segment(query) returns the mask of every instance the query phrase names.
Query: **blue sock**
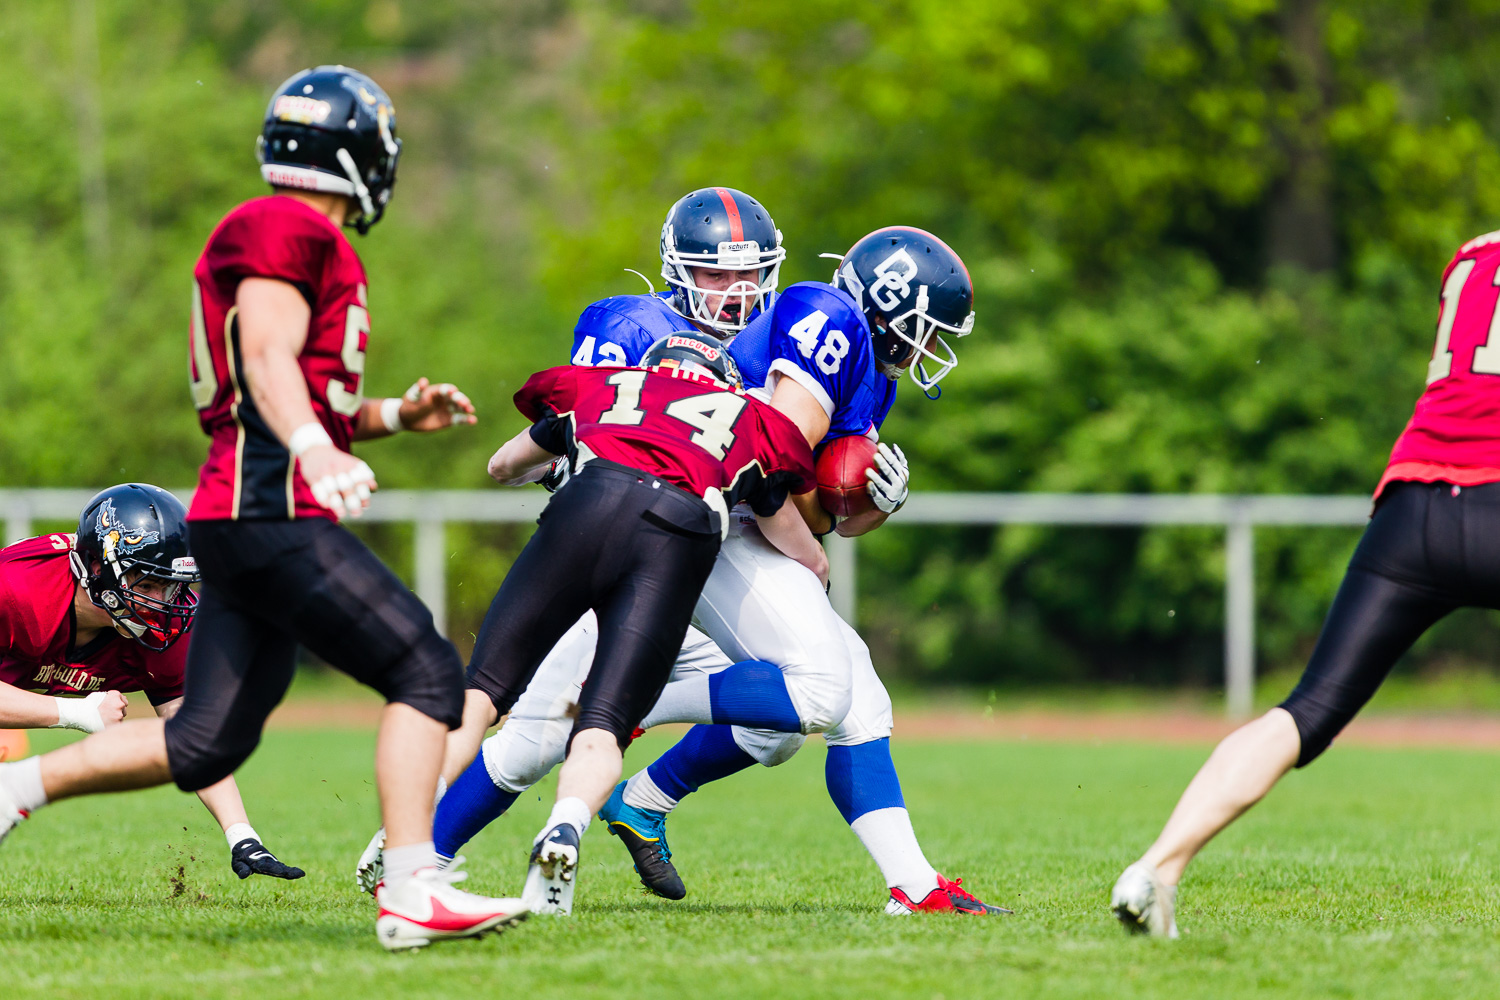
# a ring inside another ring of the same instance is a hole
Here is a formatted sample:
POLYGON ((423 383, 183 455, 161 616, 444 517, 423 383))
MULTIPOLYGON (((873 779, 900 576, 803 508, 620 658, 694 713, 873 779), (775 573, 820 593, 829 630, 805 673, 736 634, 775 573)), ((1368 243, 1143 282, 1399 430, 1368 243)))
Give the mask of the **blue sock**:
POLYGON ((762 661, 750 660, 738 663, 709 677, 710 706, 714 723, 789 732, 801 732, 801 721, 789 695, 783 674, 775 665, 762 661))
POLYGON ((648 767, 649 777, 663 793, 678 801, 695 791, 702 785, 729 776, 755 764, 755 760, 735 743, 729 725, 700 725, 693 727, 686 736, 648 767))
POLYGON ((904 808, 904 801, 889 747, 889 737, 856 746, 829 746, 824 773, 830 796, 846 821, 851 824, 862 815, 875 810, 895 807, 904 808))
POLYGON ((437 806, 434 818, 434 845, 439 856, 452 857, 483 828, 503 814, 519 795, 497 787, 489 775, 481 753, 449 788, 437 806))

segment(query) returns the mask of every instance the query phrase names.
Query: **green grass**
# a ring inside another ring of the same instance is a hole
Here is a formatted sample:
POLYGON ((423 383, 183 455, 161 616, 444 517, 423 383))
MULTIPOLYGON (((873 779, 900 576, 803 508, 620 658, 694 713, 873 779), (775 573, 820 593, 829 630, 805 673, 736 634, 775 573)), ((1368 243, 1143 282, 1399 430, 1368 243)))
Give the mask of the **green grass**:
MULTIPOLYGON (((0 852, 0 997, 455 997, 989 997, 1494 996, 1499 994, 1500 797, 1495 796, 1496 756, 1481 753, 1340 749, 1287 784, 1207 851, 1184 886, 1178 943, 1127 938, 1108 916, 1106 896, 1115 874, 1149 840, 1203 755, 1202 749, 1112 746, 898 744, 897 758, 925 849, 940 867, 1018 914, 997 919, 886 918, 879 874, 825 798, 819 743, 776 771, 758 769, 703 791, 673 818, 673 844, 691 895, 678 904, 641 896, 623 850, 597 826, 588 833, 575 917, 533 920, 504 935, 391 957, 375 944, 371 902, 353 893, 348 870, 376 820, 366 733, 274 731, 241 776, 254 821, 284 859, 309 869, 301 882, 237 881, 228 870, 226 847, 194 799, 166 790, 60 803, 20 827, 0 852)), ((539 789, 469 847, 472 887, 498 893, 519 890, 527 843, 544 818, 551 789, 539 789)), ((633 749, 626 769, 642 765, 666 743, 656 738, 633 749)))

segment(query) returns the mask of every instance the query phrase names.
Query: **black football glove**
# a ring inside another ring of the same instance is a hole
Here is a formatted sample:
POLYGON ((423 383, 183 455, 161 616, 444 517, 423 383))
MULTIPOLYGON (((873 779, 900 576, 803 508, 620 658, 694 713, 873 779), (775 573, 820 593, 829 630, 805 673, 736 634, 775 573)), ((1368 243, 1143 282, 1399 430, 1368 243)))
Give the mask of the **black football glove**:
POLYGON ((256 839, 248 838, 236 844, 232 849, 231 868, 241 880, 255 874, 290 880, 300 879, 306 874, 302 869, 285 865, 273 855, 256 839))

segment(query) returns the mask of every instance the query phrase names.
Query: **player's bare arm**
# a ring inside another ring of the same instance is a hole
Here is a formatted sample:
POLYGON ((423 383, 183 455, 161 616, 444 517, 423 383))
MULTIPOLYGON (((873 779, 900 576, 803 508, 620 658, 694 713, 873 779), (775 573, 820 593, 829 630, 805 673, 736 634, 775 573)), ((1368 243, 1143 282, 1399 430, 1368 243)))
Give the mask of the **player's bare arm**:
POLYGON ((534 442, 528 429, 520 432, 502 446, 488 461, 488 474, 503 485, 518 486, 536 482, 544 476, 558 457, 534 442))
MULTIPOLYGON (((814 573, 826 588, 829 581, 829 566, 827 556, 823 548, 813 536, 799 508, 789 495, 788 500, 773 517, 758 517, 758 526, 763 536, 776 548, 814 573)), ((810 494, 816 497, 816 490, 810 494)))
MULTIPOLYGON (((827 435, 830 425, 829 415, 813 394, 793 379, 784 377, 778 379, 770 402, 772 406, 793 421, 803 433, 812 448, 827 435)), ((816 491, 791 498, 812 532, 821 535, 837 530, 840 535, 854 537, 871 531, 881 526, 896 507, 884 511, 881 507, 838 521, 819 505, 816 491)))
POLYGON ((258 408, 272 431, 297 458, 300 471, 321 504, 340 516, 359 516, 368 505, 370 493, 377 487, 373 473, 365 462, 335 447, 314 414, 307 386, 298 358, 306 342, 311 311, 301 293, 290 283, 274 279, 251 277, 240 282, 236 295, 243 361, 248 386, 258 408))
POLYGON ((433 383, 422 376, 402 396, 368 400, 363 404, 354 432, 354 440, 367 440, 384 437, 403 431, 429 433, 457 426, 471 425, 477 422, 475 407, 464 392, 451 383, 433 383))
MULTIPOLYGON (((200 800, 222 829, 231 850, 231 869, 242 879, 257 874, 291 880, 304 877, 303 869, 283 864, 263 846, 259 835, 251 825, 235 780, 232 775, 196 793, 200 800)), ((180 697, 154 706, 157 716, 164 721, 176 714, 183 701, 180 697)))

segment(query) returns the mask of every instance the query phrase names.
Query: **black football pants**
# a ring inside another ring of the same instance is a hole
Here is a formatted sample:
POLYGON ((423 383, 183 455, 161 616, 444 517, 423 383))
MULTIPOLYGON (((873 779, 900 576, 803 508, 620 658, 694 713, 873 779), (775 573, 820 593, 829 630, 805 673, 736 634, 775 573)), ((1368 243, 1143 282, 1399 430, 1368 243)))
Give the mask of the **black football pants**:
POLYGON ((1305 766, 1320 754, 1374 694, 1396 662, 1429 627, 1458 607, 1500 608, 1500 483, 1461 488, 1445 483, 1396 482, 1389 484, 1355 551, 1307 667, 1296 688, 1281 706, 1295 719, 1302 742, 1297 767, 1305 766))
POLYGON ((452 643, 437 632, 428 609, 374 554, 349 532, 324 518, 290 521, 195 521, 190 524, 190 546, 202 574, 200 601, 191 634, 183 705, 166 724, 168 758, 174 781, 185 791, 199 791, 232 773, 256 749, 266 718, 281 700, 294 675, 296 646, 301 643, 332 665, 383 694, 388 701, 405 703, 453 729, 462 721, 463 664, 452 643))
POLYGON ((469 686, 486 692, 502 717, 516 703, 549 651, 588 609, 598 613, 599 633, 593 665, 583 688, 573 733, 594 727, 612 732, 623 749, 669 679, 700 594, 712 570, 720 545, 718 517, 702 499, 648 474, 596 459, 557 492, 542 514, 538 527, 507 575, 484 618, 469 669, 469 686))

